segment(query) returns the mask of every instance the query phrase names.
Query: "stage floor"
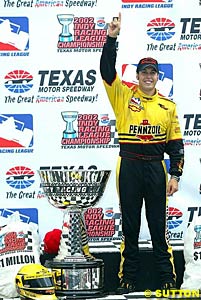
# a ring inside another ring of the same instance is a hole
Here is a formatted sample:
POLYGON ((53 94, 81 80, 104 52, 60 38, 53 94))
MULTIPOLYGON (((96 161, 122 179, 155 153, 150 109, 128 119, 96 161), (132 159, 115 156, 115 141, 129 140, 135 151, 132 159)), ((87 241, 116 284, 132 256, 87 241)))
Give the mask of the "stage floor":
MULTIPOLYGON (((151 241, 140 241, 139 245, 140 249, 140 267, 138 276, 138 280, 136 286, 136 292, 143 292, 147 290, 156 291, 154 290, 160 289, 160 277, 156 269, 152 246, 151 241)), ((104 281, 105 289, 109 294, 114 293, 119 284, 118 272, 119 270, 120 257, 119 244, 114 251, 114 246, 107 244, 102 244, 102 248, 94 247, 90 247, 92 253, 95 257, 103 260, 105 268, 104 277, 104 281)), ((177 276, 177 288, 181 288, 180 287, 183 281, 184 265, 183 246, 183 242, 179 240, 180 241, 171 241, 173 252, 175 264, 175 269, 177 276)), ((137 299, 143 296, 140 293, 140 295, 137 299)))
MULTIPOLYGON (((143 300, 148 299, 190 299, 201 299, 201 295, 198 297, 193 296, 189 296, 185 297, 185 293, 181 291, 174 295, 172 294, 164 294, 160 297, 154 292, 159 289, 158 284, 159 280, 158 275, 155 269, 153 255, 152 246, 150 241, 140 241, 139 245, 140 247, 141 265, 141 269, 139 273, 139 281, 137 287, 137 292, 124 295, 115 295, 115 291, 118 285, 119 281, 117 274, 118 274, 119 264, 120 259, 119 244, 109 243, 104 243, 97 245, 93 243, 90 244, 90 250, 93 255, 97 258, 103 259, 105 267, 104 278, 104 282, 106 293, 106 297, 94 298, 83 298, 78 300, 120 300, 139 299, 143 300)), ((177 288, 179 288, 182 282, 184 269, 184 265, 183 248, 184 248, 183 241, 179 240, 171 241, 175 261, 175 265, 177 276, 177 288)), ((20 298, 9 299, 0 297, 0 300, 20 300, 20 298)), ((57 299, 65 300, 69 300, 73 298, 67 297, 60 297, 57 299)), ((79 299, 74 297, 73 300, 79 299)))
MULTIPOLYGON (((149 297, 145 297, 145 296, 144 292, 135 292, 137 293, 132 293, 125 295, 109 295, 105 297, 99 298, 84 298, 80 299, 79 297, 79 300, 133 300, 138 299, 143 300, 152 299, 156 300, 158 299, 162 300, 173 299, 171 300, 180 299, 186 299, 190 300, 197 299, 201 299, 201 296, 197 297, 187 297, 183 296, 186 294, 183 292, 182 291, 180 295, 178 292, 178 295, 166 297, 156 297, 154 291, 149 297)), ((62 297, 61 299, 59 296, 58 300, 76 300, 77 298, 62 297)), ((20 300, 20 298, 1 298, 0 296, 0 300, 20 300)))

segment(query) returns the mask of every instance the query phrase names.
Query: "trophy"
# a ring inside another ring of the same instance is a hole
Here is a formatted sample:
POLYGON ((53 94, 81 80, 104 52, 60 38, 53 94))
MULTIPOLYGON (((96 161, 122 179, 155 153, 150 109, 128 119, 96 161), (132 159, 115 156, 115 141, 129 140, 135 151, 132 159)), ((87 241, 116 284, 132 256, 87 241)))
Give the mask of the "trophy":
POLYGON ((73 111, 64 111, 66 112, 62 112, 62 115, 63 119, 66 123, 66 128, 63 132, 63 138, 76 138, 77 136, 77 134, 73 127, 73 122, 77 119, 78 113, 79 112, 73 111))
POLYGON ((196 243, 201 243, 201 225, 195 225, 194 228, 195 233, 196 231, 196 236, 194 240, 195 240, 196 243))
POLYGON ((58 17, 59 22, 62 26, 62 32, 59 36, 59 41, 62 42, 69 42, 73 41, 73 39, 72 35, 69 30, 69 25, 72 23, 74 16, 73 14, 60 14, 56 16, 58 17))
POLYGON ((41 186, 50 203, 55 207, 63 210, 63 220, 62 231, 58 255, 52 260, 46 261, 46 267, 50 267, 55 275, 56 287, 56 295, 73 297, 73 299, 78 299, 100 297, 104 296, 104 264, 102 259, 97 259, 92 256, 89 250, 88 240, 83 211, 87 208, 95 205, 102 196, 109 178, 111 171, 107 170, 79 170, 43 169, 38 171, 41 181, 41 186))

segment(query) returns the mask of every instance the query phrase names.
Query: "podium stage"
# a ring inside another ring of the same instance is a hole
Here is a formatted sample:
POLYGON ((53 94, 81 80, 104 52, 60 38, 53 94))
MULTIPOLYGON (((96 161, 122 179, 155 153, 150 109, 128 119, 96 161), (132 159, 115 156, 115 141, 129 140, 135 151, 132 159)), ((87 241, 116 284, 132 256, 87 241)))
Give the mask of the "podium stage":
MULTIPOLYGON (((151 241, 139 241, 140 255, 140 264, 139 279, 137 283, 136 289, 136 293, 131 294, 122 296, 115 296, 115 291, 118 286, 119 281, 118 278, 118 274, 120 259, 119 243, 116 244, 108 242, 98 243, 89 243, 90 251, 94 257, 102 259, 104 262, 104 288, 106 292, 106 298, 101 298, 101 300, 106 299, 120 300, 123 299, 145 299, 143 296, 144 291, 148 289, 154 292, 156 289, 160 289, 160 282, 154 262, 154 258, 151 241)), ((183 281, 184 267, 185 265, 183 253, 183 243, 181 240, 175 241, 174 239, 171 243, 173 248, 173 252, 175 265, 175 269, 177 276, 177 288, 179 289, 183 281)), ((41 255, 41 263, 44 264, 46 260, 53 259, 54 255, 41 255)))
MULTIPOLYGON (((147 289, 154 291, 157 289, 160 289, 160 282, 155 265, 154 261, 154 257, 151 242, 149 241, 144 241, 139 243, 140 249, 140 264, 139 279, 137 283, 137 291, 144 291, 147 289)), ((104 284, 106 292, 110 293, 114 293, 118 285, 119 281, 117 276, 118 272, 120 259, 120 255, 119 248, 116 249, 112 248, 108 245, 108 247, 103 243, 102 247, 98 248, 90 247, 92 254, 97 258, 103 259, 104 263, 104 284)), ((183 242, 174 240, 172 243, 175 266, 175 270, 177 275, 177 288, 179 288, 183 281, 184 265, 183 246, 183 242)))

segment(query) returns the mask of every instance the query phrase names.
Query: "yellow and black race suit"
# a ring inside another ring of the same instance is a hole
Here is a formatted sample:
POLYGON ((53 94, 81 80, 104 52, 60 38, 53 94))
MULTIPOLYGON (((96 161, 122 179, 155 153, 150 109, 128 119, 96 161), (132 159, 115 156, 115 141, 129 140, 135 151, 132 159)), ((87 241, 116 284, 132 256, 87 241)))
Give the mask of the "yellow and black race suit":
POLYGON ((100 71, 107 94, 116 118, 116 125, 119 137, 120 151, 116 170, 117 180, 117 189, 120 200, 120 205, 122 216, 122 226, 124 238, 121 249, 122 258, 120 266, 119 276, 129 282, 135 283, 137 279, 138 261, 138 241, 140 228, 141 214, 141 210, 144 198, 146 211, 146 216, 153 245, 154 254, 162 283, 169 282, 175 280, 175 276, 172 253, 172 249, 168 242, 168 231, 166 226, 167 210, 167 199, 166 195, 167 175, 166 166, 164 162, 164 152, 169 155, 170 162, 169 175, 181 176, 183 171, 184 155, 184 150, 181 132, 175 103, 156 92, 152 97, 142 93, 137 84, 130 87, 122 82, 117 73, 115 67, 117 54, 115 44, 117 39, 108 37, 103 49, 100 64, 100 71))

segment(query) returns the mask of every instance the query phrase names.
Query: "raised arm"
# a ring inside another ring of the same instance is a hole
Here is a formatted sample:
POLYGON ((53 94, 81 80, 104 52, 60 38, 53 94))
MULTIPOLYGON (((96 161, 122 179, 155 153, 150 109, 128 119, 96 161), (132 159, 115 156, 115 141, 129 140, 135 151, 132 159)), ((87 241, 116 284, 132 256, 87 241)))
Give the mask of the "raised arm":
POLYGON ((117 38, 118 34, 120 33, 121 25, 121 14, 120 12, 118 18, 113 18, 113 19, 108 25, 108 36, 113 38, 117 38))
POLYGON ((100 71, 102 78, 108 85, 112 84, 116 76, 116 71, 115 67, 116 61, 116 40, 118 35, 120 31, 121 23, 121 14, 120 12, 118 18, 113 18, 113 19, 108 25, 108 33, 106 42, 104 45, 101 57, 100 64, 100 71))

